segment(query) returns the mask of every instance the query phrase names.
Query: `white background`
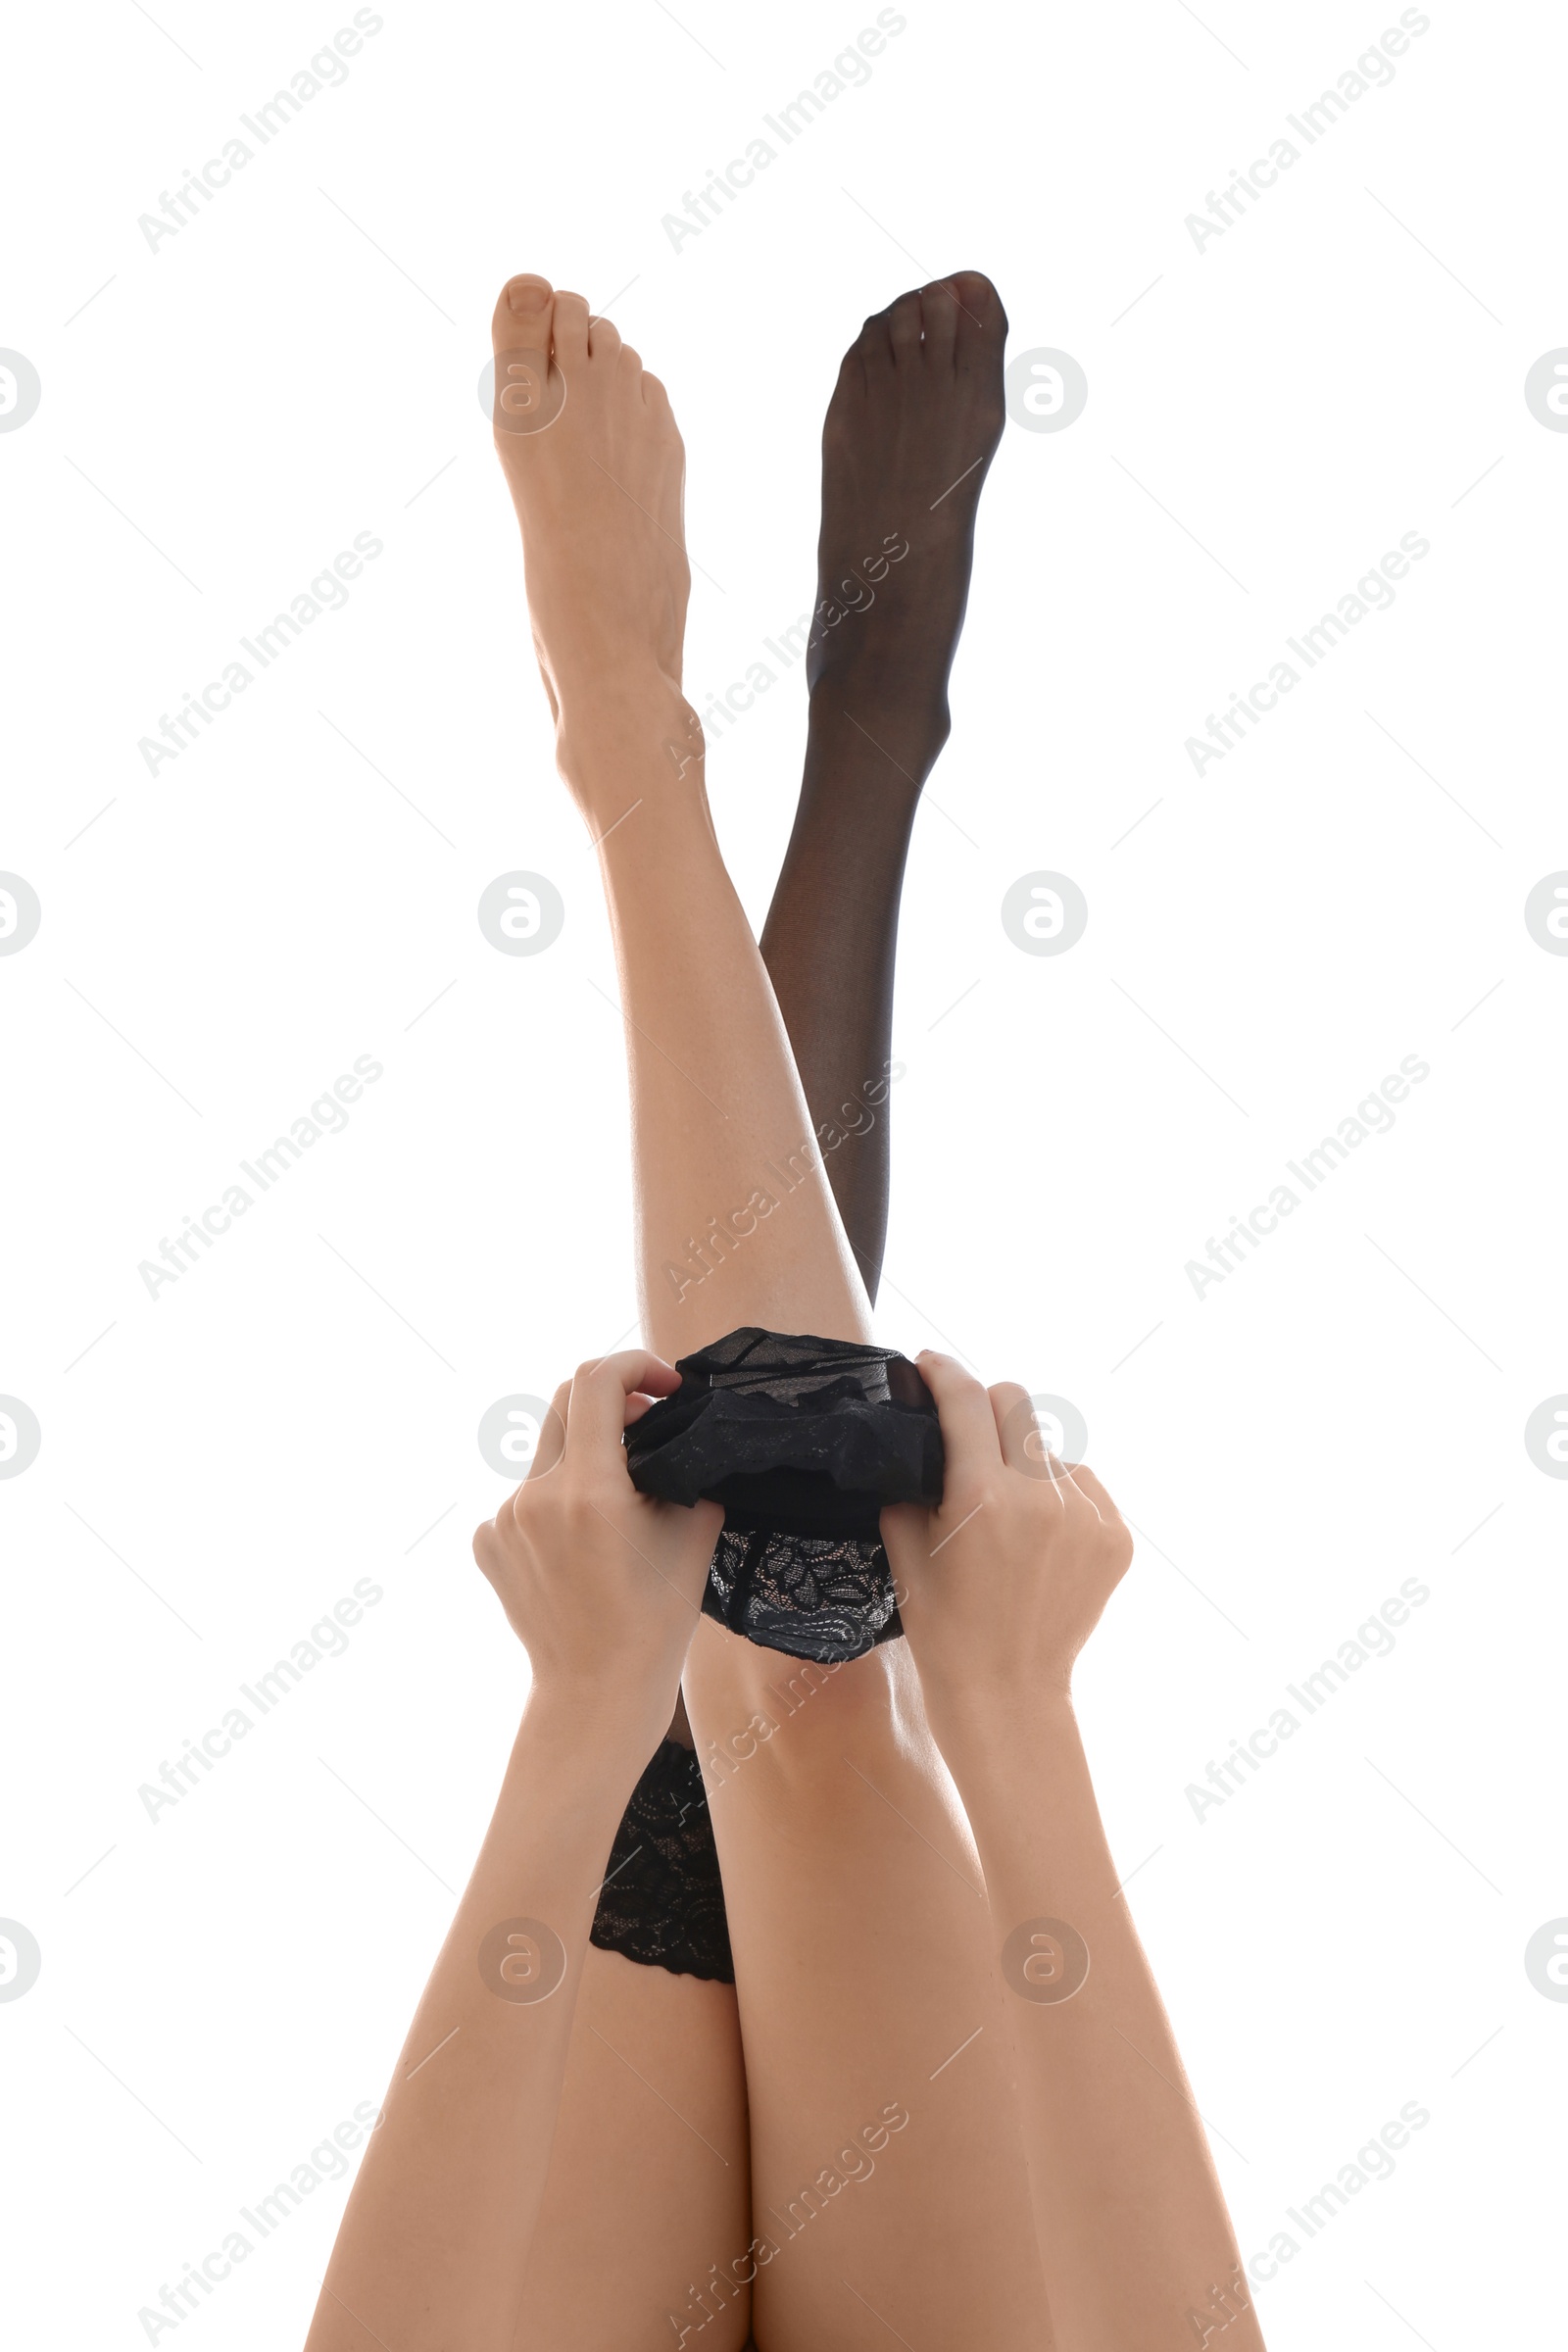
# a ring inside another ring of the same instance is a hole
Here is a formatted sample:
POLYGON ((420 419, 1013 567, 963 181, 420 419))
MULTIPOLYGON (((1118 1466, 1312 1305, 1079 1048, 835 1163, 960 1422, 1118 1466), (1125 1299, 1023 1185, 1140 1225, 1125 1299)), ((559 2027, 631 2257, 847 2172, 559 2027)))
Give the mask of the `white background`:
MULTIPOLYGON (((1006 431, 986 494, 952 739, 917 828, 903 919, 893 1222, 880 1330, 1075 1400, 1097 1464, 1145 1541, 1079 1679, 1109 1831, 1204 2111, 1245 2254, 1289 2228, 1302 2250, 1258 2293, 1275 2351, 1539 2339, 1544 2245, 1561 2206, 1560 2054, 1568 2014, 1526 1981, 1526 1939, 1568 1908, 1560 1819, 1565 1485, 1527 1458, 1525 1416, 1568 1385, 1560 1227, 1565 959, 1527 935, 1526 891, 1568 861, 1560 730, 1565 438, 1527 411, 1526 368, 1567 339, 1560 234, 1563 25, 1544 9, 1432 6, 1428 32, 1242 220, 1199 251, 1185 223, 1398 17, 1369 0, 1022 12, 910 0, 905 31, 720 220, 674 251, 661 221, 875 19, 870 5, 564 9, 389 4, 352 68, 156 251, 136 224, 351 19, 322 0, 252 11, 100 3, 17 26, 3 158, 13 255, 0 336, 39 369, 42 405, 0 448, 12 530, 0 594, 12 662, 0 861, 39 893, 39 935, 0 967, 8 1200, 0 1386, 39 1417, 38 1459, 0 1488, 9 1835, 0 1908, 39 1939, 40 1980, 1 2013, 11 2334, 30 2346, 143 2343, 137 2313, 382 2084, 488 1811, 526 1674, 467 1550, 502 1491, 473 1435, 494 1398, 552 1385, 633 1324, 625 1106, 613 973, 587 841, 554 775, 513 522, 475 393, 498 283, 529 267, 605 303, 668 386, 688 443, 694 699, 726 688, 811 601, 819 420, 845 342, 902 287, 959 265, 994 275, 1019 350, 1064 348, 1088 372, 1089 407, 1065 432, 1006 431), (138 1265, 363 1054, 384 1066, 350 1117, 156 1300, 138 1265), (1408 531, 1431 553, 1240 748, 1197 776, 1183 746, 1408 531), (1199 1298, 1183 1269, 1408 1054, 1431 1076, 1242 1268, 1199 1298), (385 548, 331 612, 156 777, 136 746, 363 531, 385 548), (383 1592, 349 1641, 155 1823, 136 1793, 365 1576, 383 1592), (1431 1597, 1252 1781, 1200 1821, 1185 1791, 1411 1576, 1431 1597), (498 956, 474 921, 482 887, 514 866, 557 882, 566 928, 537 958, 498 956), (1091 921, 1066 956, 1022 956, 1000 927, 1003 892, 1039 867, 1078 881, 1091 921), (1285 2218, 1411 2100, 1431 2122, 1310 2243, 1285 2218)), ((790 821, 806 710, 798 664, 710 753, 720 835, 759 924, 790 821)), ((344 2197, 323 2184, 181 2328, 178 2340, 267 2348, 300 2341, 344 2197)))

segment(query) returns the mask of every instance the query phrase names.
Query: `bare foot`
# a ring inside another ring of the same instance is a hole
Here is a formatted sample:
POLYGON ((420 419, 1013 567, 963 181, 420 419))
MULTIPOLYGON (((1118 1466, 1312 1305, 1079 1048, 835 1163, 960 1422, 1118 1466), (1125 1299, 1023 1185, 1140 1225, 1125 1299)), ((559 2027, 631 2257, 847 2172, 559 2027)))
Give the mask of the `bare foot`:
POLYGON ((492 327, 496 366, 495 441, 522 531, 528 602, 535 648, 557 724, 562 771, 579 788, 577 746, 622 712, 677 712, 689 577, 682 526, 683 447, 666 393, 606 318, 590 320, 586 300, 528 273, 509 280, 496 307, 492 327))

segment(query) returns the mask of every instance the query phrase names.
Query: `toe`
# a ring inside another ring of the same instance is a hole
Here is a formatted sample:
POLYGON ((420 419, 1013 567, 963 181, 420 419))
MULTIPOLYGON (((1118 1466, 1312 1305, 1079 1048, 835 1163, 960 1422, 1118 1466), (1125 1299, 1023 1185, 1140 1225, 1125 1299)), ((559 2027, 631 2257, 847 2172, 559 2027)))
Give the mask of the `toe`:
POLYGON ((587 302, 580 294, 558 290, 554 298, 553 319, 556 357, 564 372, 575 363, 586 363, 589 351, 589 314, 587 302))
MULTIPOLYGON (((633 346, 622 344, 618 348, 617 375, 624 397, 654 411, 659 405, 655 400, 645 397, 644 388, 647 378, 641 356, 633 346)), ((662 403, 665 414, 669 413, 667 395, 662 403)), ((596 328, 596 354, 598 348, 596 328)))
POLYGON ((589 320, 588 343, 589 356, 596 362, 611 362, 624 350, 618 329, 607 316, 599 316, 589 320))
POLYGON ((992 281, 982 271, 964 270, 956 273, 949 282, 954 287, 957 309, 957 332, 960 346, 993 346, 1004 341, 1009 324, 1000 297, 992 281))
POLYGON ((529 272, 509 279, 498 301, 492 322, 496 381, 494 418, 496 431, 514 437, 536 430, 559 411, 561 392, 560 376, 552 384, 551 358, 555 297, 549 280, 529 272))
POLYGON ((856 342, 846 355, 845 368, 850 369, 850 364, 858 355, 867 382, 891 370, 893 355, 889 332, 889 313, 885 311, 867 318, 856 342))
POLYGON ((919 356, 923 324, 921 297, 918 291, 911 291, 898 298, 886 314, 889 339, 896 363, 905 363, 919 356))
MULTIPOLYGON (((841 363, 832 402, 863 396, 867 385, 868 373, 863 335, 846 351, 841 363)), ((880 336, 880 347, 885 365, 887 355, 885 333, 880 336)))
POLYGON ((510 279, 501 291, 492 321, 493 348, 496 352, 517 350, 543 351, 547 356, 550 349, 554 296, 549 280, 532 273, 523 273, 510 279))
POLYGON ((958 316, 956 289, 950 280, 935 281, 920 290, 926 359, 938 367, 951 369, 956 346, 958 316))
POLYGON ((675 536, 679 536, 684 485, 684 445, 665 386, 658 377, 644 370, 639 378, 642 401, 657 436, 676 452, 676 462, 670 476, 675 536))

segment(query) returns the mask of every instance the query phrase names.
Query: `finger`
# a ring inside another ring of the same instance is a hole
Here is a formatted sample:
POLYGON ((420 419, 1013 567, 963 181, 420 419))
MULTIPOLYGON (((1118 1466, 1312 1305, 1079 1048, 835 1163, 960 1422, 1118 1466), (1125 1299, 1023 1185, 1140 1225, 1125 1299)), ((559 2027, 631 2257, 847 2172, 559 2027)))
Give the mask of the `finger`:
POLYGON ((1085 1486, 1080 1483, 1081 1465, 1065 1465, 1058 1456, 1048 1450, 1044 1457, 1046 1468, 1044 1474, 1049 1475, 1065 1511, 1102 1519, 1102 1514, 1096 1501, 1085 1486))
POLYGON ((1049 1479, 1057 1484, 1075 1475, 1075 1465, 1064 1465, 1052 1450, 1050 1415, 1043 1421, 1035 1399, 1016 1383, 1001 1383, 989 1391, 997 1422, 1004 1458, 1008 1466, 1037 1480, 1049 1479))
POLYGON ((994 1385, 988 1392, 1003 1458, 1009 1468, 1036 1479, 1047 1476, 1046 1448, 1031 1396, 1018 1383, 1005 1382, 994 1385))
POLYGON ((996 1420, 986 1389, 953 1357, 926 1350, 916 1360, 937 1404, 950 1481, 995 1468, 1002 1458, 996 1420))
POLYGON ((1073 1465, 1070 1475, 1072 1481, 1095 1505, 1102 1519, 1120 1524, 1121 1515, 1104 1486, 1086 1464, 1073 1465))
POLYGON ((658 1398, 671 1394, 681 1386, 680 1375, 660 1357, 646 1350, 628 1350, 580 1364, 572 1382, 566 1421, 565 1451, 568 1462, 588 1463, 621 1451, 621 1439, 626 1420, 626 1398, 637 1393, 658 1398))
POLYGON ((561 1384, 542 1422, 533 1457, 526 1474, 526 1482, 545 1475, 557 1467, 564 1451, 566 1421, 571 1386, 569 1380, 561 1384))

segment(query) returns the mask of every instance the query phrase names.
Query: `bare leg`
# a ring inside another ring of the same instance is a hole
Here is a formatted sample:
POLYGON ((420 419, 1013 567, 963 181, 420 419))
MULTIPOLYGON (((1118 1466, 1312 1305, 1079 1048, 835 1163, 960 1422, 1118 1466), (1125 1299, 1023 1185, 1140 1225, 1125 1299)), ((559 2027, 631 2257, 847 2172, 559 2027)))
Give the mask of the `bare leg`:
MULTIPOLYGON (((687 578, 680 543, 680 444, 666 399, 607 323, 597 325, 591 373, 586 304, 525 277, 505 289, 493 323, 498 372, 512 405, 498 419, 497 446, 522 520, 534 636, 569 779, 583 769, 608 787, 606 810, 588 817, 596 838, 625 814, 619 832, 645 842, 661 828, 670 797, 693 805, 699 789, 677 772, 691 752, 677 684, 687 578)), ((715 2264, 728 2268, 750 2241, 746 2093, 733 1988, 590 1949, 586 1957, 541 2216, 525 2279, 516 2343, 554 2352, 629 2352, 671 2341, 668 2316, 715 2264)), ((735 2352, 748 2333, 748 2298, 741 2292, 728 2319, 703 2339, 712 2352, 735 2352)), ((642 1215, 662 1233, 678 1222, 654 1187, 642 1199, 642 1215)), ((646 1037, 642 1051, 682 1085, 646 1037)), ((668 1352, 687 1343, 664 1332, 668 1352)), ((843 1314, 835 1294, 822 1311, 843 1314)), ((685 1229, 668 1243, 679 1256, 685 1229)))
POLYGON ((714 840, 703 784, 701 729, 680 692, 681 642, 689 578, 681 536, 683 451, 663 390, 604 319, 590 328, 583 299, 514 279, 496 314, 497 368, 521 368, 538 380, 542 429, 496 435, 521 524, 536 646, 558 724, 558 762, 599 848, 620 973, 633 1107, 644 1318, 651 1344, 672 1359, 747 1320, 845 1339, 868 1335, 869 1308, 811 1141, 811 1124, 771 987, 714 840), (542 293, 542 308, 516 309, 517 296, 542 293))
MULTIPOLYGON (((750 2242, 750 2181, 742 2050, 734 1986, 590 1947, 581 1981, 546 2189, 516 2323, 514 2352, 666 2352, 670 2315, 715 2268, 729 2273, 750 2242)), ((704 2339, 713 2352, 734 2352, 749 2320, 749 2298, 740 2294, 725 2321, 704 2339)), ((543 1437, 535 1473, 544 1474, 558 1457, 553 1424, 543 1437)), ((677 1699, 670 1737, 692 1743, 684 1705, 677 1699)))
POLYGON ((962 1809, 929 1735, 906 1644, 896 1642, 834 1671, 759 1650, 704 1620, 688 1657, 684 1688, 708 1769, 734 1950, 752 2124, 753 2230, 774 2249, 753 2286, 756 2331, 762 2346, 882 2347, 894 2335, 918 2344, 1004 2343, 1037 2352, 1052 2345, 984 1883, 962 1809))
MULTIPOLYGON (((752 2235, 742 2056, 734 1988, 589 1948, 578 1997, 550 2169, 514 2339, 521 2352, 670 2352, 669 2311, 685 2308, 692 2286, 744 2255, 752 2235)), ((713 2352, 732 2352, 746 2337, 748 2306, 739 2294, 731 2317, 701 2339, 713 2352)))
MULTIPOLYGON (((843 1669, 795 1710, 763 1694, 789 1664, 704 1622, 688 1661, 687 1700, 705 1768, 764 1716, 779 1727, 727 1788, 721 1765, 709 1779, 737 1958, 752 2130, 755 2232, 771 2232, 754 2292, 760 2341, 882 2345, 888 2324, 953 2340, 1049 2343, 986 1911, 972 1845, 921 1718, 912 1675, 896 1644, 843 1669), (827 2174, 841 2184, 854 2139, 874 2159, 866 2132, 900 2152, 879 2179, 815 2193, 824 2211, 791 2236, 766 2211, 827 2174)), ((555 423, 503 452, 522 521, 532 608, 558 721, 560 763, 599 845, 619 967, 631 1072, 646 1333, 670 1357, 746 1322, 847 1339, 868 1332, 868 1304, 813 1150, 808 1116, 770 985, 715 847, 701 786, 700 738, 678 689, 678 626, 686 585, 679 541, 679 455, 656 397, 645 401, 642 439, 618 383, 630 370, 616 339, 596 326, 591 354, 580 304, 557 297, 553 336, 568 397, 555 423), (666 610, 675 616, 673 645, 649 622, 666 610)))

